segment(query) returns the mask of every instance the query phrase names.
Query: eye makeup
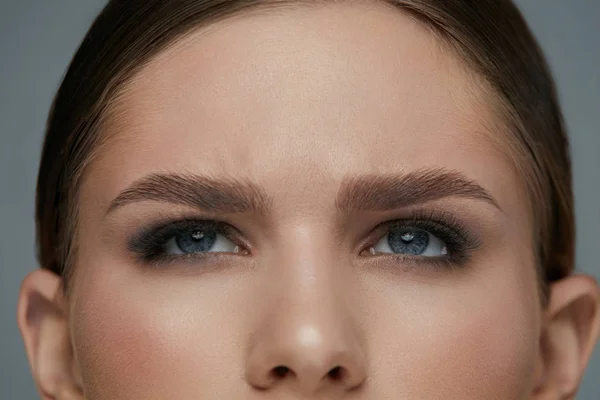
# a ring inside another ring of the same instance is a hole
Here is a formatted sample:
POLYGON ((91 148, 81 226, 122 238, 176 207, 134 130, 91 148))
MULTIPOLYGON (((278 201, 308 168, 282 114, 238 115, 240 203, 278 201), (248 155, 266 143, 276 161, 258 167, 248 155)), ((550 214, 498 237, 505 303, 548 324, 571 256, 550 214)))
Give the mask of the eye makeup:
MULTIPOLYGON (((480 236, 475 233, 450 212, 416 210, 410 213, 407 217, 390 220, 381 223, 371 230, 359 247, 359 256, 367 258, 386 258, 394 262, 436 267, 461 267, 469 261, 472 251, 481 246, 480 236), (374 253, 370 251, 376 243, 392 232, 423 232, 433 236, 444 245, 444 252, 438 256, 428 256, 400 253, 374 253)), ((168 220, 149 225, 140 229, 130 237, 127 243, 128 249, 142 265, 161 267, 180 262, 193 263, 214 260, 220 257, 232 257, 249 256, 251 247, 248 241, 238 229, 227 222, 191 217, 180 219, 168 220), (195 246, 189 244, 196 240, 205 240, 212 239, 212 243, 217 239, 230 242, 232 251, 210 251, 213 244, 195 246), (183 251, 180 246, 178 251, 172 251, 185 242, 189 251, 183 251), (204 249, 196 251, 192 249, 204 249)))
POLYGON ((480 236, 467 227, 464 223, 451 213, 446 212, 417 210, 405 218, 390 220, 384 222, 375 227, 368 237, 367 242, 361 245, 361 255, 368 257, 381 258, 387 257, 395 260, 400 263, 415 263, 421 265, 437 267, 462 267, 471 259, 471 253, 482 245, 480 236), (370 250, 379 240, 394 231, 398 232, 422 231, 434 236, 444 244, 445 252, 439 256, 425 256, 408 254, 386 253, 373 254, 370 250))
POLYGON ((240 232, 228 223, 213 220, 189 218, 158 223, 141 229, 128 240, 128 248, 142 264, 149 264, 160 266, 176 261, 200 261, 207 258, 229 255, 243 256, 249 254, 248 247, 240 232), (200 238, 206 234, 221 235, 234 243, 239 251, 225 252, 217 252, 201 251, 176 254, 170 251, 170 247, 178 245, 178 239, 186 236, 191 239, 200 238))

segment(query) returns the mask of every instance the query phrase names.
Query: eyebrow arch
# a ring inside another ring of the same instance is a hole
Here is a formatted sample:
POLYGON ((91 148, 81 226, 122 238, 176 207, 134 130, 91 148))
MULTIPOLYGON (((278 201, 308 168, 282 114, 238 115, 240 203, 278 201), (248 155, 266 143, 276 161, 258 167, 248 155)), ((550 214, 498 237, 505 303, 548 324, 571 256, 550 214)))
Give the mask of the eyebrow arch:
POLYGON ((270 206, 271 201, 262 189, 253 183, 246 180, 227 179, 223 178, 216 179, 211 177, 192 174, 157 174, 149 175, 135 182, 129 187, 120 193, 111 203, 107 211, 107 215, 117 209, 135 202, 148 201, 154 201, 185 205, 200 209, 206 212, 217 213, 238 213, 249 212, 261 214, 265 213, 270 206))
POLYGON ((418 169, 405 174, 394 174, 384 175, 372 174, 353 177, 347 177, 343 179, 336 200, 336 207, 340 212, 363 211, 382 211, 403 208, 443 198, 456 196, 485 201, 498 209, 502 210, 492 196, 482 187, 473 181, 465 177, 462 173, 441 168, 418 169))

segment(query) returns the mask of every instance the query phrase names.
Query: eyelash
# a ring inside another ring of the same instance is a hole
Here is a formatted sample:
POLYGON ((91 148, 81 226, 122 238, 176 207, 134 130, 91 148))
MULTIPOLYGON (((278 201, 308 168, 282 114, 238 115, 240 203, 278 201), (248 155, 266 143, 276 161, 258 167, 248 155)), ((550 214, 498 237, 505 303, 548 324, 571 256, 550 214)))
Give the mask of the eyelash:
POLYGON ((368 256, 376 258, 392 258, 400 262, 409 262, 438 267, 450 267, 463 266, 470 260, 471 252, 482 245, 479 236, 466 227, 460 220, 450 213, 434 211, 416 211, 408 217, 384 222, 376 227, 365 245, 361 247, 361 254, 367 252, 369 248, 373 246, 393 230, 411 228, 425 231, 436 237, 446 244, 448 255, 436 257, 427 257, 402 254, 387 253, 368 256))
POLYGON ((213 220, 208 220, 192 218, 187 218, 181 220, 173 221, 166 223, 159 223, 149 227, 141 229, 129 242, 128 248, 132 252, 144 263, 155 264, 169 263, 171 261, 195 259, 200 259, 210 257, 218 257, 224 253, 207 252, 201 253, 170 255, 165 253, 165 247, 169 240, 173 239, 177 234, 186 231, 198 229, 202 230, 213 231, 223 235, 236 244, 247 249, 248 245, 241 238, 242 234, 232 226, 224 222, 213 220))
MULTIPOLYGON (((469 260, 471 251, 481 246, 479 236, 473 233, 460 221, 450 213, 431 211, 432 212, 416 211, 407 218, 385 221, 374 228, 368 236, 368 241, 361 246, 361 255, 366 252, 394 229, 412 228, 425 231, 435 236, 445 243, 449 254, 438 257, 428 257, 389 253, 372 255, 367 257, 379 258, 384 257, 396 259, 400 262, 407 262, 422 263, 429 266, 452 267, 465 265, 469 260)), ((165 245, 180 232, 197 229, 214 231, 225 236, 235 244, 246 250, 250 247, 238 230, 229 224, 221 221, 192 218, 186 218, 180 220, 164 223, 158 223, 140 230, 129 240, 128 249, 144 264, 162 265, 177 261, 196 260, 233 254, 218 252, 207 252, 187 254, 165 254, 165 245)), ((247 252, 234 255, 244 256, 247 252)))

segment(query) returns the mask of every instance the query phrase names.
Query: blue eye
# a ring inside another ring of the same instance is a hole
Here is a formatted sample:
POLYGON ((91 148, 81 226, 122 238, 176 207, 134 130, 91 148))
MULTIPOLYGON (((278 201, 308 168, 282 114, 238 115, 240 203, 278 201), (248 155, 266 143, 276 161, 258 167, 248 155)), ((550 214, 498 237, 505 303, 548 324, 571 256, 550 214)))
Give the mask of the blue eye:
POLYGON ((217 232, 216 230, 198 228, 185 230, 174 235, 175 236, 165 243, 165 254, 190 254, 206 252, 233 252, 235 253, 239 251, 239 247, 224 235, 217 232))
POLYGON ((208 220, 195 220, 191 219, 172 222, 167 224, 142 230, 129 241, 129 249, 140 256, 143 261, 149 262, 174 259, 185 256, 202 256, 208 253, 242 253, 241 247, 232 241, 241 236, 233 227, 221 222, 208 220))
POLYGON ((205 252, 210 250, 213 246, 217 238, 217 233, 213 231, 205 231, 198 229, 190 232, 186 232, 182 234, 179 234, 173 239, 178 249, 185 253, 205 252))
POLYGON ((448 255, 447 244, 432 234, 424 230, 412 228, 393 228, 373 246, 370 248, 371 254, 383 253, 404 254, 409 255, 429 257, 442 257, 448 255))

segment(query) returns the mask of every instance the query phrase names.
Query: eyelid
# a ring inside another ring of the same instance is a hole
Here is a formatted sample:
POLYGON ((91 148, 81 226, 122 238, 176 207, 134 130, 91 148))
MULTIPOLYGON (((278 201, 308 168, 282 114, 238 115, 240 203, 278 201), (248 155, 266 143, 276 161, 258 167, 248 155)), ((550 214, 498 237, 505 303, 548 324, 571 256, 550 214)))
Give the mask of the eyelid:
MULTIPOLYGON (((164 245, 175 236, 178 231, 199 227, 211 229, 225 236, 235 244, 245 249, 248 254, 240 253, 234 253, 237 255, 246 255, 251 253, 252 247, 249 242, 239 230, 230 224, 226 222, 213 219, 207 219, 190 217, 164 222, 156 222, 145 227, 140 228, 128 241, 128 249, 132 252, 146 258, 150 251, 164 245)), ((166 254, 160 254, 160 257, 167 258, 177 258, 181 259, 194 257, 188 255, 180 255, 174 256, 166 254)), ((222 252, 213 253, 208 251, 206 254, 226 254, 222 252)), ((201 258, 197 255, 192 255, 196 258, 201 258)), ((201 257, 206 257, 203 253, 201 257)))
POLYGON ((363 254, 368 249, 373 246, 394 228, 416 228, 426 231, 441 240, 450 248, 452 253, 466 252, 479 247, 481 243, 479 236, 466 227, 459 219, 452 214, 447 212, 417 210, 405 218, 399 218, 385 221, 377 225, 359 245, 359 254, 363 254), (447 238, 448 234, 457 236, 455 238, 447 238), (439 232, 444 229, 447 232, 439 232), (459 239, 463 243, 457 243, 459 239))

